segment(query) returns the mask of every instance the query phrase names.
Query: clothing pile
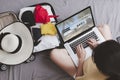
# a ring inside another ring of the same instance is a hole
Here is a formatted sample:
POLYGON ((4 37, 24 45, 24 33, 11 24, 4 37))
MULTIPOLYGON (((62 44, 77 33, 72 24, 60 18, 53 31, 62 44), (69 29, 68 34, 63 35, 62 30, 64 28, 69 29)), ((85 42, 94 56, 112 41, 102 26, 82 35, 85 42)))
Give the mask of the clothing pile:
POLYGON ((51 5, 47 3, 46 4, 42 5, 44 4, 38 4, 31 6, 23 8, 20 10, 19 17, 20 21, 21 21, 28 27, 32 34, 34 41, 34 48, 33 52, 37 52, 50 49, 54 48, 58 46, 59 46, 59 41, 57 35, 57 31, 55 27, 55 25, 57 21, 56 17, 59 17, 57 16, 56 16, 54 11, 51 5))

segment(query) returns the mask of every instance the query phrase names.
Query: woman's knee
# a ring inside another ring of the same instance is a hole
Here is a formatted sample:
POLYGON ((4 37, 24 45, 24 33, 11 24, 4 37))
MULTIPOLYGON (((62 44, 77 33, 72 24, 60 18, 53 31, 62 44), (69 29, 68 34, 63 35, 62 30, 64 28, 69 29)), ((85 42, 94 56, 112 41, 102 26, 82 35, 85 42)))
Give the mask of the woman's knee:
POLYGON ((56 54, 58 54, 56 53, 60 50, 56 49, 53 49, 50 53, 50 58, 51 58, 56 54))
POLYGON ((50 58, 53 59, 54 57, 58 57, 63 51, 65 49, 53 49, 50 53, 50 58))
POLYGON ((102 34, 106 40, 108 40, 112 39, 112 36, 110 28, 107 24, 105 24, 103 25, 98 27, 99 30, 102 34))
POLYGON ((109 25, 107 24, 102 24, 104 25, 100 25, 97 27, 101 29, 102 27, 102 29, 105 28, 109 28, 109 25))

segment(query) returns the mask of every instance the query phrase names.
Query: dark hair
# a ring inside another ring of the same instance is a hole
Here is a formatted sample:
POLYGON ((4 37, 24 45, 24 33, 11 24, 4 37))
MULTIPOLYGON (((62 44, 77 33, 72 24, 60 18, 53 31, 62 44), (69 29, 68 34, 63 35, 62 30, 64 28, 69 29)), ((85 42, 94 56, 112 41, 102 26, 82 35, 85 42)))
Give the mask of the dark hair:
POLYGON ((113 40, 109 40, 107 41, 106 41, 98 45, 93 51, 93 56, 94 62, 95 62, 98 69, 104 74, 110 77, 106 80, 120 80, 120 44, 117 42, 113 40))

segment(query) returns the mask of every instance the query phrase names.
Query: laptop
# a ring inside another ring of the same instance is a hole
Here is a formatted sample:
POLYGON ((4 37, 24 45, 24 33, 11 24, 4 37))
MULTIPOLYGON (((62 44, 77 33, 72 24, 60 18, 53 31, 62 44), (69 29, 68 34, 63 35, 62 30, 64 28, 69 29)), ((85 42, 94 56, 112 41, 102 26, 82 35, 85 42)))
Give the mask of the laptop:
POLYGON ((80 44, 82 44, 85 49, 86 53, 87 53, 85 59, 86 59, 92 55, 92 51, 90 47, 88 46, 87 41, 89 38, 93 38, 97 40, 99 44, 100 43, 106 40, 104 38, 102 35, 99 31, 97 27, 96 28, 95 24, 91 8, 90 6, 78 12, 64 20, 56 24, 56 27, 58 32, 59 38, 61 42, 62 46, 63 44, 64 46, 68 52, 76 67, 77 65, 78 67, 78 58, 76 52, 76 46, 80 44))

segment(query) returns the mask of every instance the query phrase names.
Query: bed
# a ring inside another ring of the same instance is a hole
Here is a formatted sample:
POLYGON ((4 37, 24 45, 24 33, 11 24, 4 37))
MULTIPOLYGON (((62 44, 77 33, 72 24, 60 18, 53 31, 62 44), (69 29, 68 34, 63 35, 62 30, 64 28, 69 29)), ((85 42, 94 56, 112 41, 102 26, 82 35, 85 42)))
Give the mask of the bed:
MULTIPOLYGON (((17 15, 19 11, 19 10, 24 7, 26 6, 33 5, 33 4, 46 2, 51 4, 52 5, 54 9, 56 14, 59 15, 58 20, 58 22, 62 20, 79 11, 88 6, 91 6, 93 13, 96 25, 107 24, 110 26, 113 38, 114 39, 116 40, 116 37, 120 36, 120 8, 119 10, 120 4, 120 0, 10 0, 8 3, 8 0, 0 0, 0 14, 1 12, 10 11, 14 11, 17 15)), ((69 76, 69 75, 62 70, 50 60, 49 55, 49 51, 44 51, 42 52, 36 53, 36 58, 33 62, 27 63, 23 63, 18 65, 12 66, 10 66, 8 70, 4 71, 0 71, 0 80, 73 80, 73 78, 69 76)))

